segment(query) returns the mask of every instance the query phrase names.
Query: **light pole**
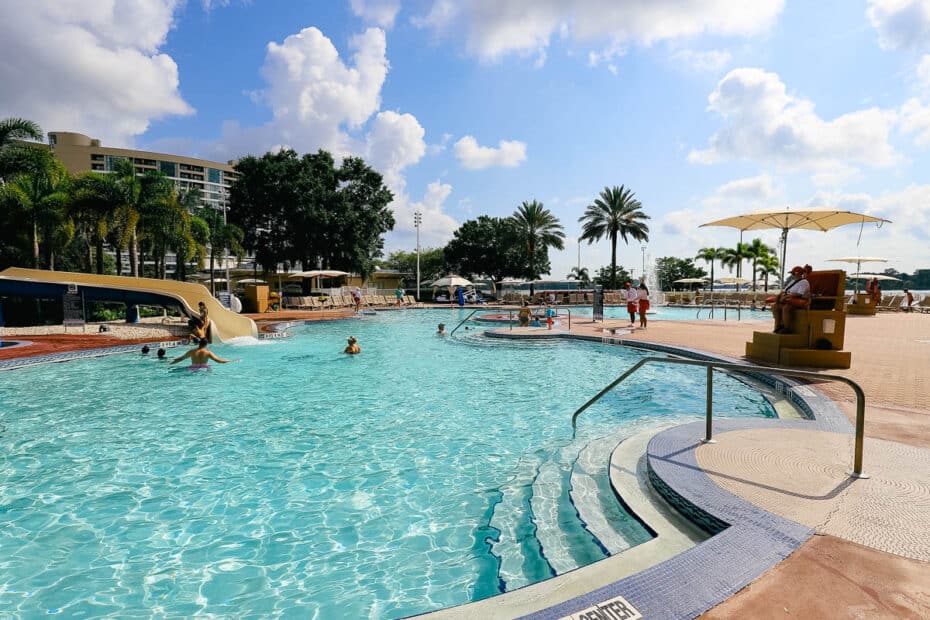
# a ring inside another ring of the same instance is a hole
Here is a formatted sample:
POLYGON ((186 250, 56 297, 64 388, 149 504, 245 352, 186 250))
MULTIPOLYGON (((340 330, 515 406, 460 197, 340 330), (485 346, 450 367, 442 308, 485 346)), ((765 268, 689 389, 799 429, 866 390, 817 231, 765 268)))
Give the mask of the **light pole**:
POLYGON ((645 257, 647 246, 643 244, 641 248, 642 252, 642 274, 641 278, 645 283, 646 276, 645 257))
POLYGON ((419 237, 420 227, 422 223, 422 213, 418 211, 415 211, 414 216, 414 223, 416 230, 416 250, 417 264, 416 268, 417 272, 416 274, 417 282, 417 294, 416 298, 419 303, 420 291, 420 244, 419 237))

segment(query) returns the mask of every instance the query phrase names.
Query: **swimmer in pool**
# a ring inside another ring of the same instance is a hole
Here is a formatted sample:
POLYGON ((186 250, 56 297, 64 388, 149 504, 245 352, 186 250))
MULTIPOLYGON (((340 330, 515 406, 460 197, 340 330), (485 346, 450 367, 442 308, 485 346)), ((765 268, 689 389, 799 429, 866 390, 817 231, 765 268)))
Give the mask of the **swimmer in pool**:
POLYGON ((347 345, 345 349, 344 348, 344 353, 349 354, 356 354, 361 353, 361 349, 358 344, 357 340, 354 336, 350 336, 347 340, 347 345))
POLYGON ((191 359, 191 364, 190 368, 195 369, 208 368, 209 359, 222 364, 239 361, 237 359, 229 360, 218 357, 206 348, 208 343, 206 339, 201 339, 198 344, 198 348, 189 350, 183 355, 172 360, 171 365, 187 359, 191 359))

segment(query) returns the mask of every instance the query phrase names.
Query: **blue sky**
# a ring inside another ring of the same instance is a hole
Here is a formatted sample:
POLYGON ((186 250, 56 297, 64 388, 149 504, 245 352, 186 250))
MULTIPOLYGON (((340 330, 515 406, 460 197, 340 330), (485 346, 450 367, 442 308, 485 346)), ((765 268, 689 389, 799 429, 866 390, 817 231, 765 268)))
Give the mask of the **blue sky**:
MULTIPOLYGON (((553 275, 562 278, 577 261, 578 216, 606 185, 631 187, 652 219, 647 256, 693 256, 700 247, 736 244, 736 230, 698 227, 702 222, 762 208, 823 206, 868 212, 894 221, 882 227, 848 228, 825 233, 792 232, 787 260, 828 267, 827 258, 857 254, 885 256, 902 272, 930 265, 930 0, 795 1, 687 0, 471 0, 353 0, 326 2, 271 0, 123 0, 89 3, 72 0, 0 1, 0 54, 17 62, 0 64, 0 80, 19 87, 0 91, 0 116, 32 117, 48 131, 79 131, 116 144, 223 160, 287 145, 303 153, 325 147, 338 155, 359 154, 382 171, 395 194, 396 229, 387 237, 387 249, 413 249, 412 212, 424 211, 423 245, 441 246, 460 222, 484 214, 507 216, 524 200, 540 200, 562 220, 568 237, 565 251, 552 254, 553 275)), ((594 270, 610 261, 607 242, 581 247, 581 264, 594 270)), ((619 262, 640 271, 641 247, 620 245, 619 262)), ((758 235, 774 246, 778 235, 765 231, 758 235)))

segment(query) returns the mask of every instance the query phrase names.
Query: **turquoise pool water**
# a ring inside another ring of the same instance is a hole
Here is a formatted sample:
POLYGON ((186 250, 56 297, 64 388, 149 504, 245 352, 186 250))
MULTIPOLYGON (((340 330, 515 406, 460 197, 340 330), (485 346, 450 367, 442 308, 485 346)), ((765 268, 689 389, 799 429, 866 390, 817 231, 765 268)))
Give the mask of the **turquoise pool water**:
MULTIPOLYGON (((115 616, 282 615, 304 618, 395 618, 483 598, 603 557, 599 542, 577 524, 565 526, 566 550, 553 543, 552 530, 574 511, 571 500, 547 498, 543 490, 563 484, 580 449, 602 436, 631 434, 655 425, 701 418, 704 400, 703 369, 646 367, 640 375, 584 413, 574 442, 569 421, 574 410, 643 355, 631 349, 571 341, 520 343, 493 341, 472 330, 444 338, 433 335, 439 321, 451 326, 467 313, 459 310, 411 311, 292 328, 293 338, 216 346, 216 353, 243 361, 196 374, 136 353, 27 368, 0 374, 0 610, 17 615, 115 616), (355 357, 340 354, 348 334, 357 336, 364 352, 355 357)), ((766 400, 742 383, 721 375, 715 382, 715 414, 725 416, 774 415, 766 400)), ((634 519, 615 514, 616 533, 633 545, 649 537, 634 519)))

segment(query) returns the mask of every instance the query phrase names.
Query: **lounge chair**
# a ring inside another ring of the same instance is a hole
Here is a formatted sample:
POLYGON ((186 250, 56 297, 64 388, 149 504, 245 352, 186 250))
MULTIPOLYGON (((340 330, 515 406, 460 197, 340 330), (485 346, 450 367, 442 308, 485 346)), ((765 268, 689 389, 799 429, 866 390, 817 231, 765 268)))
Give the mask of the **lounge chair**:
POLYGON ((930 295, 926 295, 919 301, 914 303, 911 307, 922 313, 930 313, 930 295))

